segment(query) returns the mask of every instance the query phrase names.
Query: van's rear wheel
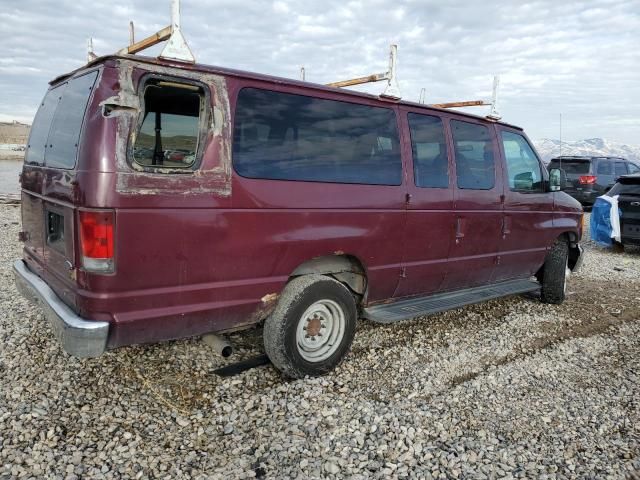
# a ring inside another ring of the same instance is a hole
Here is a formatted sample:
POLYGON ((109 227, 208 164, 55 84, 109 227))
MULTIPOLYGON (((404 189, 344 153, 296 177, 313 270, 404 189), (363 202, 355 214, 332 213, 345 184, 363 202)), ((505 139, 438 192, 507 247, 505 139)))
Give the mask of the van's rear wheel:
POLYGON ((354 298, 348 289, 338 281, 324 275, 308 275, 296 278, 289 282, 281 294, 276 309, 266 320, 264 328, 264 342, 266 353, 274 365, 286 375, 293 378, 322 375, 334 369, 342 360, 348 352, 354 337, 357 316, 354 298))
POLYGON ((570 273, 568 266, 569 249, 566 241, 558 238, 548 253, 539 278, 542 286, 541 291, 541 298, 544 303, 557 304, 562 304, 566 296, 567 284, 567 280, 570 273))

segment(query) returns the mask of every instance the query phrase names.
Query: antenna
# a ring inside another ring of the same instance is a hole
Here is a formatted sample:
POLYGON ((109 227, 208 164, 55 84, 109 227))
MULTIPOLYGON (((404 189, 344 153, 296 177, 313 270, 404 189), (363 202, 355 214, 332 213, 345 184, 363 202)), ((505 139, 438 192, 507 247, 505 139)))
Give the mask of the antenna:
POLYGON ((327 84, 328 86, 337 87, 344 87, 387 80, 387 85, 381 96, 396 99, 400 99, 401 97, 396 75, 397 59, 397 45, 393 44, 390 46, 389 61, 389 67, 386 72, 342 81, 335 82, 327 84))
POLYGON ((305 81, 306 79, 306 75, 305 68, 303 65, 300 70, 300 76, 302 81, 305 81))
POLYGON ((422 88, 420 92, 419 101, 419 103, 424 104, 426 99, 426 88, 422 88))
POLYGON ((163 28, 157 32, 137 42, 134 42, 134 28, 132 20, 129 25, 129 34, 130 44, 126 47, 118 51, 119 54, 134 54, 166 40, 167 42, 159 56, 161 58, 176 60, 190 63, 194 63, 195 59, 182 33, 180 25, 180 0, 172 0, 171 5, 171 25, 163 28))
POLYGON ((560 156, 559 168, 562 169, 562 115, 560 112, 559 117, 559 137, 560 135, 559 142, 560 153, 559 158, 560 156))

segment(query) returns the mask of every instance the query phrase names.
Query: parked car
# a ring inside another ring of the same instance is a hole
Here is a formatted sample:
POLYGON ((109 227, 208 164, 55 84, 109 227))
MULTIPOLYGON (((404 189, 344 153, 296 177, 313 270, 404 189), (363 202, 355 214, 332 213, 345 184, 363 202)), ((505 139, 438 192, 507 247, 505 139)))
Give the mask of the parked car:
POLYGON ((620 177, 615 185, 609 191, 607 195, 611 197, 618 196, 618 206, 620 214, 620 225, 621 241, 622 245, 640 245, 640 173, 620 177))
POLYGON ((581 261, 582 207, 560 189, 560 170, 546 171, 525 133, 518 127, 472 115, 320 85, 201 65, 180 66, 175 62, 135 56, 107 56, 52 81, 32 126, 22 177, 22 222, 23 258, 14 264, 17 283, 25 295, 39 299, 65 351, 77 356, 96 356, 114 347, 238 330, 263 323, 265 350, 275 366, 291 377, 322 374, 336 367, 350 349, 359 315, 384 324, 507 295, 540 290, 543 302, 562 303, 568 271, 577 269, 581 261), (164 163, 166 149, 186 152, 181 162, 164 163))
POLYGON ((563 156, 552 158, 547 168, 560 168, 566 173, 566 184, 562 187, 564 191, 579 201, 582 205, 591 206, 597 197, 602 195, 609 190, 620 176, 640 172, 640 168, 634 163, 620 157, 563 156))

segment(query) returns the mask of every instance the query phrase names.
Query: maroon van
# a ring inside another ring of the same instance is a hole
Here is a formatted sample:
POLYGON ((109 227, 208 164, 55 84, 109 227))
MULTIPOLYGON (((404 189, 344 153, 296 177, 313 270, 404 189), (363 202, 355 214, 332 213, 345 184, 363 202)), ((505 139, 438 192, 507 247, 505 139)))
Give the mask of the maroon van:
POLYGON ((581 256, 582 206, 560 190, 560 171, 547 172, 521 128, 471 115, 304 82, 219 68, 130 55, 101 57, 80 69, 53 80, 34 120, 21 177, 24 254, 14 265, 17 283, 27 297, 39 299, 64 350, 79 357, 95 356, 116 347, 240 329, 263 323, 265 351, 276 367, 291 377, 324 374, 339 364, 351 346, 358 316, 385 324, 502 296, 540 290, 543 302, 560 303, 564 299, 567 273, 579 267, 581 256))

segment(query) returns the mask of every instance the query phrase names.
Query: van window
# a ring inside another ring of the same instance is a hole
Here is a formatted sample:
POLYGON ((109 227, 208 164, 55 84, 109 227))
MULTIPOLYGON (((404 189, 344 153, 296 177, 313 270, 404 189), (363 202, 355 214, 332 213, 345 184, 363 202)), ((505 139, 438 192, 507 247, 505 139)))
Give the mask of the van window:
POLYGON ((452 120, 451 125, 454 143, 457 179, 458 188, 465 189, 490 190, 495 186, 495 164, 492 138, 489 128, 483 125, 476 124, 454 120, 452 120))
POLYGON ((76 161, 80 134, 87 106, 98 72, 94 71, 69 81, 57 107, 48 137, 48 146, 45 157, 45 164, 50 167, 68 169, 74 168, 76 161))
POLYGON ((251 178, 383 185, 401 185, 402 168, 395 112, 389 109, 251 88, 245 88, 240 91, 236 107, 234 132, 233 159, 234 167, 239 175, 251 178))
POLYGON ((32 125, 25 155, 25 163, 43 165, 49 132, 56 109, 68 84, 64 83, 48 91, 37 112, 32 125))
POLYGON ((69 169, 75 167, 79 139, 87 105, 98 74, 96 70, 70 80, 48 91, 36 114, 31 130, 24 163, 41 165, 45 164, 51 167, 69 169))
POLYGON ((201 113, 204 108, 204 92, 202 88, 195 85, 153 79, 145 82, 144 93, 144 112, 133 150, 133 159, 142 166, 156 168, 160 171, 168 172, 172 169, 181 168, 190 168, 195 165, 198 149, 201 120, 201 113))
POLYGON ((448 161, 446 142, 442 120, 438 117, 412 113, 408 114, 411 139, 415 185, 419 187, 447 188, 449 184, 448 161))
POLYGON ((634 173, 640 172, 640 167, 632 163, 628 163, 629 173, 633 174, 634 173))
POLYGON ((533 150, 523 136, 510 132, 502 131, 502 137, 508 176, 509 188, 514 191, 533 192, 539 192, 543 191, 542 175, 539 161, 533 150))

